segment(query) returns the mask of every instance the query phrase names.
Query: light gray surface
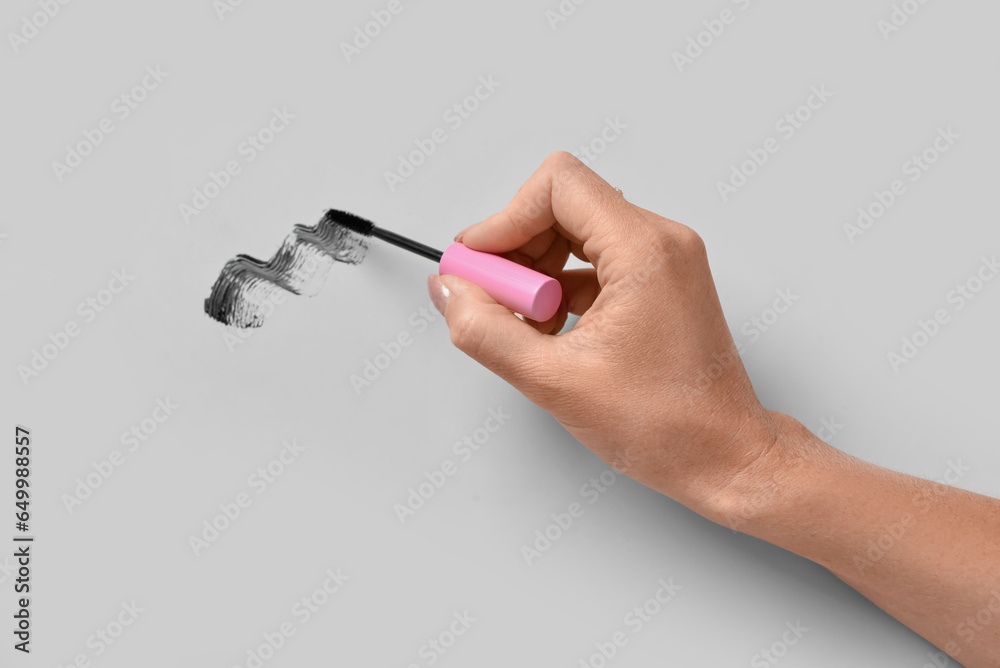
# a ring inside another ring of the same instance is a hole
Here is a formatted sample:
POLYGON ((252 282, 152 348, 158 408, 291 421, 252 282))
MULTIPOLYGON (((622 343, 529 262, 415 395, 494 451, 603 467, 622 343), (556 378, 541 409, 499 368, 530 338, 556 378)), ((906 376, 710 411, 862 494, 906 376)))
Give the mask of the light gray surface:
MULTIPOLYGON (((0 65, 5 89, 0 281, 5 312, 1 390, 5 429, 25 424, 34 434, 35 652, 14 665, 69 665, 79 653, 101 666, 247 665, 247 651, 288 620, 297 631, 265 666, 432 664, 419 648, 465 609, 478 620, 434 666, 580 665, 618 630, 630 638, 608 666, 748 666, 796 620, 810 629, 780 660, 781 666, 923 667, 933 649, 822 569, 790 554, 713 524, 632 481, 619 480, 590 506, 580 487, 606 467, 518 393, 451 348, 440 318, 422 329, 427 261, 377 246, 363 267, 335 271, 321 296, 282 303, 266 327, 237 344, 200 307, 223 262, 240 251, 267 258, 295 223, 312 224, 326 206, 352 209, 398 231, 443 247, 457 230, 501 208, 548 153, 591 142, 611 118, 628 126, 592 165, 633 202, 694 227, 705 237, 724 307, 756 387, 768 406, 791 413, 817 431, 831 417, 840 426, 831 443, 873 462, 929 478, 941 478, 956 461, 968 468, 959 486, 1000 495, 996 422, 1000 280, 958 312, 947 295, 1000 248, 994 203, 998 173, 997 2, 929 3, 886 41, 876 25, 892 13, 892 2, 587 2, 551 29, 558 2, 402 2, 403 11, 349 63, 339 46, 389 3, 246 2, 220 17, 210 1, 150 4, 105 0, 68 4, 16 53, 8 38, 0 65), (906 179, 907 193, 852 246, 842 228, 896 178, 906 179), (402 526, 393 509, 445 459, 458 461, 458 473, 402 526), (940 307, 952 318, 912 362, 894 373, 887 356, 940 307), (520 547, 575 501, 586 512, 543 556, 527 566, 520 547), (771 136, 782 148, 725 203, 715 183, 771 136), (253 502, 208 549, 195 556, 188 538, 243 491, 253 502), (383 174, 440 126, 449 138, 393 193, 383 174), (242 170, 206 210, 186 222, 179 208, 233 159, 242 170), (51 166, 106 117, 115 130, 61 182, 51 166), (672 57, 726 8, 736 20, 682 73, 672 57), (961 139, 913 184, 901 165, 950 126, 961 139), (290 610, 338 567, 351 578, 305 625, 290 610), (69 513, 63 498, 116 449, 125 461, 83 504, 69 513), (100 657, 87 639, 134 599, 145 611, 100 657), (682 589, 638 635, 624 616, 672 578, 682 589), (81 332, 27 384, 17 370, 72 320, 81 332), (277 455, 288 438, 306 449, 259 497, 247 478, 277 455), (451 448, 499 407, 511 417, 467 463, 451 448), (413 343, 359 394, 350 380, 404 331, 413 343), (774 124, 806 101, 814 85, 834 95, 790 140, 774 124), (180 407, 133 453, 119 439, 168 398, 180 407), (123 269, 135 279, 90 323, 77 308, 123 269), (239 144, 267 125, 276 106, 295 117, 251 163, 239 144), (111 102, 141 82, 148 65, 169 74, 124 120, 111 102), (480 76, 502 85, 457 129, 442 114, 476 90, 480 76), (743 325, 766 310, 782 288, 799 298, 756 342, 743 325)), ((17 0, 3 8, 3 28, 17 33, 39 5, 17 0)), ((10 496, 12 433, 0 462, 5 506, 10 496)), ((0 610, 12 612, 11 578, 4 570, 0 610)))

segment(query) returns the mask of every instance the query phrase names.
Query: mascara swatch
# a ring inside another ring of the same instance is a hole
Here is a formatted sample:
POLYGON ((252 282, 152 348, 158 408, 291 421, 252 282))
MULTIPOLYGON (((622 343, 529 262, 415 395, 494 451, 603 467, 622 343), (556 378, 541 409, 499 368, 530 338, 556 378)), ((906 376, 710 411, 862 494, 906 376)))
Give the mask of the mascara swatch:
POLYGON ((204 304, 206 314, 220 322, 240 328, 251 328, 261 326, 267 313, 273 308, 275 294, 281 290, 301 295, 313 296, 320 290, 331 267, 336 263, 359 264, 365 257, 368 247, 366 239, 336 222, 327 214, 313 227, 297 225, 284 241, 278 252, 266 263, 247 255, 239 255, 226 263, 204 304))

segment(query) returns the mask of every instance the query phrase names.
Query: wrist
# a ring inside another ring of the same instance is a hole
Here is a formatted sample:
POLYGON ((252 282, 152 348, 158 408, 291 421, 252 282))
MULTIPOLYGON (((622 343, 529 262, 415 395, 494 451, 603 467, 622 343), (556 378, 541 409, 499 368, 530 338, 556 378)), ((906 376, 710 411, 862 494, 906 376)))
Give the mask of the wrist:
POLYGON ((798 507, 815 487, 818 477, 840 453, 817 437, 795 419, 778 412, 770 411, 771 433, 766 442, 759 445, 755 458, 721 485, 711 500, 708 518, 733 530, 755 535, 766 532, 769 526, 784 523, 784 519, 798 507))

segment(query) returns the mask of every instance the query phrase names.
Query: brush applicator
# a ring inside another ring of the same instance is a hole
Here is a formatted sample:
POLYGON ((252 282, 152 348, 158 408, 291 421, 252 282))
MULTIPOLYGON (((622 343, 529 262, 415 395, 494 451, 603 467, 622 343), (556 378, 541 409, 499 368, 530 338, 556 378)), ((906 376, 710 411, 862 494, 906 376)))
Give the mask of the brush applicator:
POLYGON ((452 243, 443 252, 377 226, 370 221, 350 213, 336 210, 330 210, 325 215, 326 219, 361 236, 377 238, 431 260, 439 263, 439 273, 453 275, 471 281, 481 287, 500 304, 535 321, 543 322, 549 320, 558 310, 562 297, 561 285, 556 279, 496 255, 473 250, 458 242, 452 243))

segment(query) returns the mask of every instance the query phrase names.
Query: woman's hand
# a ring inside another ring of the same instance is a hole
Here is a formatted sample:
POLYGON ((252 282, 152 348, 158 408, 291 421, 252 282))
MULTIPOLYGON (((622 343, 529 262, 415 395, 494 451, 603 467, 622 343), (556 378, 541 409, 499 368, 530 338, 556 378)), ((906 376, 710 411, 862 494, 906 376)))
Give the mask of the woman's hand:
POLYGON ((691 229, 633 205, 571 155, 560 152, 548 158, 503 211, 461 233, 461 240, 472 249, 500 254, 561 280, 565 298, 558 314, 548 323, 523 322, 475 285, 453 276, 429 277, 429 289, 437 307, 444 312, 455 345, 512 384, 562 423, 577 439, 619 470, 714 520, 780 546, 823 565, 896 618, 971 668, 1000 665, 1000 501, 883 469, 830 448, 789 416, 767 411, 759 403, 736 350, 721 309, 702 241, 691 229), (570 253, 593 264, 593 269, 564 271, 570 253), (556 336, 569 312, 582 315, 572 331, 556 336))
POLYGON ((623 195, 567 152, 551 155, 503 211, 463 231, 457 238, 474 250, 496 253, 559 279, 563 288, 563 304, 552 320, 542 323, 521 320, 476 285, 454 276, 429 277, 429 291, 446 318, 454 345, 502 377, 552 415, 580 441, 608 463, 716 521, 725 522, 730 508, 745 505, 745 487, 761 473, 758 465, 768 458, 777 440, 775 418, 760 405, 742 364, 721 309, 702 240, 692 229, 628 203, 623 195), (591 269, 563 270, 570 253, 594 265, 591 269), (556 336, 569 312, 582 316, 572 331, 556 336))

